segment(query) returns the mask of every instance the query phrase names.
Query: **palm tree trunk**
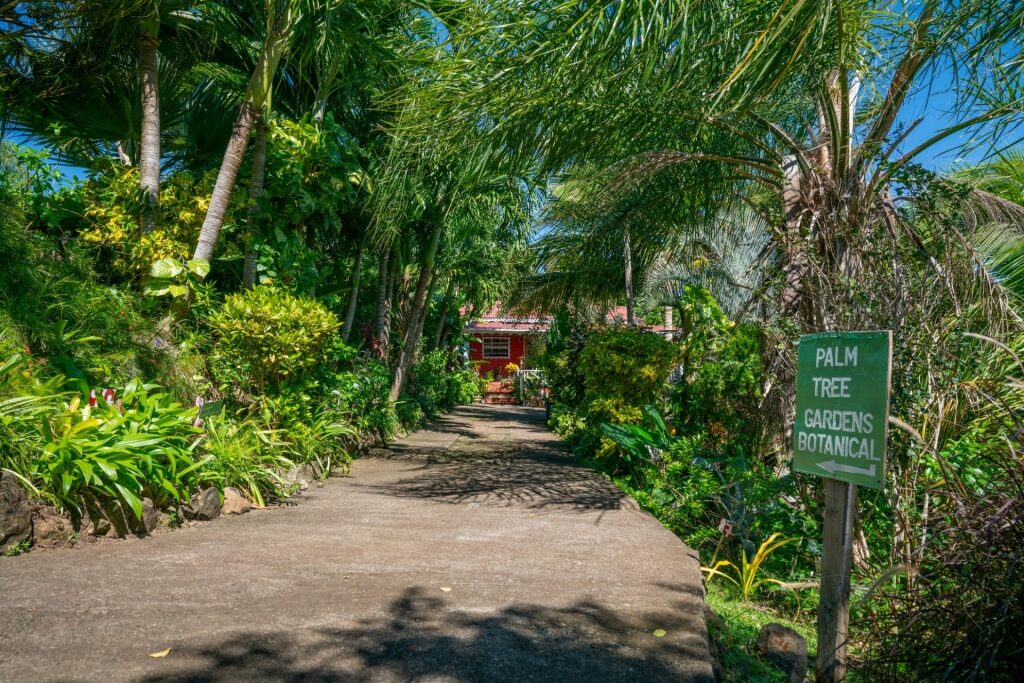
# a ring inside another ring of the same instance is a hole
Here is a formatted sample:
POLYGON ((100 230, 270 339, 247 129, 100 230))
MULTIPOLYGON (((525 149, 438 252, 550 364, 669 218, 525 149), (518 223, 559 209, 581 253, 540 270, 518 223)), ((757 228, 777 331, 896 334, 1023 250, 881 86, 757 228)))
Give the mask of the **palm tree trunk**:
POLYGON ((372 346, 375 353, 382 358, 387 354, 384 344, 384 333, 390 318, 389 282, 391 278, 390 263, 390 249, 386 249, 380 255, 378 261, 378 275, 376 321, 372 346))
POLYGON ((433 347, 435 350, 440 348, 446 324, 446 320, 455 291, 455 280, 451 279, 444 297, 444 301, 439 316, 433 347))
POLYGON ((389 397, 392 402, 398 400, 408 371, 411 366, 422 328, 420 321, 426 302, 428 287, 433 277, 433 268, 436 257, 442 226, 440 220, 436 218, 433 221, 433 230, 426 250, 423 256, 415 295, 407 319, 405 336, 402 351, 394 373, 392 386, 389 397))
POLYGON ((633 278, 632 255, 630 233, 627 228, 624 235, 625 280, 626 300, 626 322, 629 326, 634 324, 634 317, 633 313, 634 303, 633 278))
POLYGON ((256 280, 256 257, 253 247, 253 240, 259 214, 261 209, 260 200, 264 191, 265 169, 267 142, 267 128, 266 121, 262 118, 256 123, 252 168, 249 192, 249 203, 247 221, 247 232, 245 238, 245 256, 243 272, 243 288, 248 289, 254 287, 256 280))
POLYGON ((268 99, 279 62, 288 46, 286 38, 291 16, 291 8, 282 9, 269 26, 262 53, 248 84, 245 96, 231 134, 211 197, 209 207, 202 226, 193 258, 211 260, 230 201, 231 194, 246 150, 252 129, 268 99))
POLYGON ((358 300, 358 294, 360 283, 361 266, 364 250, 365 238, 360 243, 357 252, 353 269, 352 278, 352 289, 346 313, 342 336, 343 342, 347 343, 350 337, 358 300))
POLYGON ((159 42, 157 36, 158 26, 143 28, 140 44, 139 64, 141 87, 141 126, 139 163, 140 187, 144 195, 146 204, 142 216, 142 234, 150 233, 156 225, 159 200, 160 170, 160 131, 161 127, 158 82, 158 63, 157 50, 159 42))

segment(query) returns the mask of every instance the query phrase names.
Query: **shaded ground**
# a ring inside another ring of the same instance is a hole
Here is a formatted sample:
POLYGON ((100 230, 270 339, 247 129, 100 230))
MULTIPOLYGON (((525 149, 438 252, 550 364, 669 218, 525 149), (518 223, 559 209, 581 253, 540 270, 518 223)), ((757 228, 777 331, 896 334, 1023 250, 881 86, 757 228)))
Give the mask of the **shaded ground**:
POLYGON ((355 463, 351 476, 308 491, 292 508, 260 512, 142 540, 0 558, 0 681, 560 681, 710 681, 699 567, 693 553, 597 473, 573 465, 544 427, 541 411, 500 406, 465 407, 425 430, 355 463), (172 653, 157 660, 147 655, 168 648, 172 653))

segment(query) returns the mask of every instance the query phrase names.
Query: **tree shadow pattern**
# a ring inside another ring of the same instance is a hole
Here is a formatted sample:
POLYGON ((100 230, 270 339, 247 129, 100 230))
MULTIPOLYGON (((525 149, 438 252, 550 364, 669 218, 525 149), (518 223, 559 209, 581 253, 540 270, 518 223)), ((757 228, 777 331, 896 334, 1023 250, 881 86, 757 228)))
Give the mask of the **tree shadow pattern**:
POLYGON ((381 617, 365 620, 350 628, 320 628, 302 632, 250 632, 233 635, 220 642, 191 643, 175 649, 175 659, 189 663, 177 671, 145 677, 147 683, 218 683, 232 681, 314 682, 441 681, 485 683, 533 681, 542 682, 646 682, 709 683, 706 644, 694 635, 702 631, 694 617, 681 608, 640 618, 623 616, 594 601, 584 601, 567 608, 556 609, 532 605, 512 605, 499 612, 483 614, 453 610, 440 598, 429 596, 424 588, 414 587, 402 594, 381 617), (658 640, 650 634, 655 627, 667 630, 667 637, 658 640))

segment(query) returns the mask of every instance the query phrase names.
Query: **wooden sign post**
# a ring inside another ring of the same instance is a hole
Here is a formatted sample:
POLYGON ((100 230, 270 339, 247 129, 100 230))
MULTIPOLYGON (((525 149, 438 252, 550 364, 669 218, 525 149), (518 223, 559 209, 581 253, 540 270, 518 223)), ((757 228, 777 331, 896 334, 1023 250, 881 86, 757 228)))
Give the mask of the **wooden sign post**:
POLYGON ((802 336, 799 342, 796 395, 796 417, 793 433, 793 470, 825 477, 825 499, 818 627, 817 679, 818 683, 838 683, 846 679, 846 645, 848 634, 850 584, 857 485, 880 489, 884 486, 892 342, 891 331, 822 333, 802 336))

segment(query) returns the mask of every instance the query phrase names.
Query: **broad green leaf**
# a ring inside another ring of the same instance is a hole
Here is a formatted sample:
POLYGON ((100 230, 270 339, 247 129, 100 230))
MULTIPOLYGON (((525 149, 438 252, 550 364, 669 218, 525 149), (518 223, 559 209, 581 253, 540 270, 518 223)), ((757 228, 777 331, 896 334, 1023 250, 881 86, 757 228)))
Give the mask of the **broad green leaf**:
POLYGON ((183 270, 182 265, 176 260, 170 257, 166 257, 153 263, 150 275, 155 278, 161 278, 165 279, 174 278, 181 274, 183 270))
POLYGON ((210 262, 206 259, 195 259, 187 261, 187 265, 190 271, 201 279, 203 279, 210 273, 210 262))

